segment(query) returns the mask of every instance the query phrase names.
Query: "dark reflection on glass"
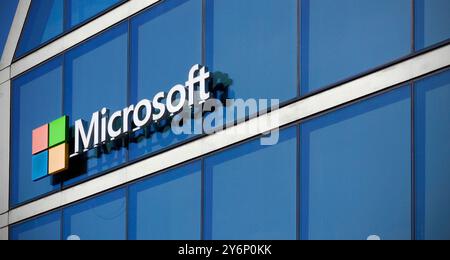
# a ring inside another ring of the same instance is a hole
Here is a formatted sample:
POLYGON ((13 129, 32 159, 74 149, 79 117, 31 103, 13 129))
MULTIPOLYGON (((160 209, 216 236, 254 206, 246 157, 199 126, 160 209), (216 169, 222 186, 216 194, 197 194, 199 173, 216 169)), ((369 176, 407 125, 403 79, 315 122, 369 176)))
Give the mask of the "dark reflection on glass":
POLYGON ((226 99, 232 98, 235 96, 235 92, 231 89, 232 84, 233 86, 233 81, 229 76, 229 74, 218 71, 212 73, 212 80, 210 80, 208 85, 208 89, 212 94, 212 98, 217 99, 221 101, 221 103, 226 104, 226 99))
MULTIPOLYGON (((162 149, 186 140, 199 134, 203 134, 203 118, 211 112, 203 112, 202 105, 194 105, 194 107, 189 110, 191 114, 191 119, 188 123, 181 119, 181 126, 189 123, 192 134, 177 134, 173 133, 172 122, 177 115, 172 116, 166 115, 163 120, 150 124, 145 128, 130 134, 129 143, 133 145, 144 148, 146 152, 144 154, 155 152, 162 149)), ((221 72, 213 72, 211 80, 207 81, 208 90, 211 94, 211 98, 218 99, 225 107, 226 100, 230 95, 230 91, 233 80, 229 78, 228 74, 221 72)), ((148 111, 143 110, 142 113, 146 113, 148 111)), ((165 99, 161 102, 165 103, 165 99)), ((129 129, 133 129, 132 125, 129 129)))
MULTIPOLYGON (((122 151, 128 148, 128 138, 120 138, 108 142, 79 155, 69 159, 69 169, 54 176, 54 181, 59 182, 63 181, 66 184, 73 184, 82 179, 87 172, 96 172, 98 173, 106 171, 118 166, 123 162, 125 162, 126 158, 122 151), (109 161, 101 158, 113 156, 111 157, 116 159, 109 161), (92 161, 100 161, 100 163, 94 164, 88 164, 92 161)), ((69 151, 74 151, 74 144, 73 127, 70 131, 72 136, 69 143, 69 151)))

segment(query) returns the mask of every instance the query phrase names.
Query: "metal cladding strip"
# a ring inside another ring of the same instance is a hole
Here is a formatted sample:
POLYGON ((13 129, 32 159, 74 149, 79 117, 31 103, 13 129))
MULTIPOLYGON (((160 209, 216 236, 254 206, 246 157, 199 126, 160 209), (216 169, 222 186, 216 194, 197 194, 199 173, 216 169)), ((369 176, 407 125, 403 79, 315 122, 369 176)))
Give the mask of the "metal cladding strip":
POLYGON ((9 208, 9 190, 10 156, 10 90, 11 92, 10 84, 10 80, 0 84, 0 120, 1 124, 0 131, 0 193, 0 214, 7 212, 9 208))
POLYGON ((0 71, 7 67, 11 65, 14 55, 16 48, 18 44, 21 32, 24 25, 29 8, 31 4, 31 0, 20 0, 17 7, 16 11, 7 40, 5 46, 3 54, 0 61, 0 71))
POLYGON ((0 228, 0 240, 8 240, 8 232, 9 228, 7 227, 3 228, 0 228))
POLYGON ((10 78, 10 67, 7 67, 1 70, 0 71, 0 84, 1 84, 9 80, 10 78))
POLYGON ((138 179, 158 172, 168 168, 213 152, 266 132, 338 106, 408 81, 446 67, 450 65, 450 45, 448 45, 354 80, 318 94, 304 99, 272 112, 250 120, 215 134, 194 141, 110 173, 22 206, 12 210, 9 215, 9 224, 13 224, 26 219, 66 205, 138 179), (248 132, 247 129, 259 129, 254 132, 248 132))
POLYGON ((67 34, 19 60, 11 65, 11 79, 18 75, 51 58, 72 47, 85 40, 122 21, 144 9, 160 1, 161 0, 131 0, 105 14, 81 27, 67 34))
POLYGON ((1 214, 0 217, 0 228, 2 228, 8 226, 8 213, 4 213, 6 214, 1 214))

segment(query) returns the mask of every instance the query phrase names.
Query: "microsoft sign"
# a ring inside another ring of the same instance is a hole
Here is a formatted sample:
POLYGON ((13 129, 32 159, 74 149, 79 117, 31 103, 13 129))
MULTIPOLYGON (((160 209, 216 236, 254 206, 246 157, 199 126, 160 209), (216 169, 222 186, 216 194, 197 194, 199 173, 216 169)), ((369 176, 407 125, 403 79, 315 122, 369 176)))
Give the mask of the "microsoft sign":
POLYGON ((103 108, 99 111, 94 112, 89 123, 81 119, 75 120, 74 131, 74 150, 73 154, 69 156, 69 134, 68 117, 64 116, 50 123, 35 129, 32 134, 32 178, 34 182, 46 176, 56 174, 68 169, 69 165, 69 157, 74 157, 122 136, 139 130, 147 126, 153 122, 157 122, 180 112, 186 104, 192 107, 196 101, 199 105, 207 101, 211 96, 207 89, 207 81, 211 76, 206 67, 199 65, 195 65, 190 69, 187 82, 183 85, 179 84, 172 87, 168 93, 162 92, 157 93, 151 100, 147 99, 142 100, 136 104, 111 113, 107 108, 103 108), (198 92, 198 97, 194 96, 198 92))

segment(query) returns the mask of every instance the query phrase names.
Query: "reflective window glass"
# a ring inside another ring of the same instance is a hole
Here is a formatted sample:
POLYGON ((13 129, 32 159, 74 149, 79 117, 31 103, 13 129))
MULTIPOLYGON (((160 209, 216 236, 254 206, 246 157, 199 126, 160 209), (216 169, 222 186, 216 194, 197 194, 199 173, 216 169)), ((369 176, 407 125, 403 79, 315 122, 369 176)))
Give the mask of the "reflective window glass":
POLYGON ((172 239, 181 240, 199 240, 201 233, 201 163, 197 162, 174 169, 160 174, 149 179, 130 186, 129 191, 129 214, 128 218, 129 224, 129 239, 150 240, 168 240, 172 239))
POLYGON ((12 81, 12 103, 11 164, 11 193, 10 198, 12 207, 16 205, 58 189, 60 188, 60 183, 56 177, 47 177, 34 182, 32 179, 32 134, 33 130, 51 122, 62 115, 62 58, 57 58, 28 72, 12 81))
POLYGON ((96 1, 88 0, 66 0, 67 19, 66 23, 68 24, 68 28, 75 26, 85 21, 101 12, 114 5, 120 2, 122 2, 125 0, 94 0, 96 1))
POLYGON ((15 225, 11 227, 10 234, 10 240, 60 240, 61 232, 61 212, 56 212, 50 214, 38 217, 20 224, 15 225))
POLYGON ((440 42, 450 38, 450 1, 446 0, 415 0, 415 41, 416 49, 421 49, 440 42))
POLYGON ((18 0, 5 0, 0 3, 0 17, 2 17, 2 23, 0 26, 0 57, 1 57, 9 34, 16 10, 18 2, 18 0))
POLYGON ((409 87, 403 87, 379 96, 362 101, 306 122, 301 125, 300 151, 301 189, 301 239, 347 239, 364 240, 370 237, 378 237, 382 239, 411 239, 411 104, 409 87))
MULTIPOLYGON (((111 113, 121 110, 127 106, 128 58, 128 28, 127 23, 123 23, 67 52, 65 56, 65 89, 64 96, 65 114, 70 117, 70 125, 73 126, 75 121, 81 119, 89 123, 93 113, 105 108, 109 109, 111 113)), ((100 146, 70 160, 70 173, 65 175, 69 180, 64 184, 71 184, 85 178, 119 165, 126 161, 126 145, 122 138, 100 146)), ((72 136, 74 132, 72 128, 72 136)))
POLYGON ((207 16, 206 20, 207 64, 214 72, 226 73, 233 82, 229 89, 229 97, 244 99, 255 98, 278 99, 282 102, 296 97, 297 93, 297 0, 291 0, 206 0, 206 6, 207 16))
POLYGON ((241 145, 222 152, 205 159, 205 216, 205 238, 217 240, 232 240, 236 239, 261 240, 296 239, 296 175, 297 149, 296 126, 280 131, 280 138, 278 144, 271 146, 262 146, 259 139, 241 145))
POLYGON ((417 206, 417 238, 419 239, 436 240, 434 239, 446 240, 450 239, 450 170, 450 162, 449 158, 450 152, 450 141, 449 137, 450 129, 450 70, 425 79, 415 83, 415 151, 417 206))
POLYGON ((73 205, 63 210, 63 240, 124 240, 126 237, 126 208, 125 189, 121 189, 88 200, 84 202, 73 205))
POLYGON ((21 56, 42 44, 54 38, 63 32, 63 17, 64 1, 60 0, 39 0, 37 1, 31 1, 31 4, 21 36, 16 52, 16 57, 21 56))
MULTIPOLYGON (((131 96, 134 104, 145 98, 151 100, 157 93, 162 91, 167 93, 172 87, 178 84, 184 85, 188 78, 189 71, 194 64, 201 64, 202 58, 202 0, 181 0, 177 1, 169 0, 159 4, 131 20, 131 87, 132 91, 131 96)), ((185 140, 192 135, 185 134, 175 135, 170 129, 170 121, 164 120, 157 125, 152 125, 143 130, 135 132, 130 139, 130 159, 134 159, 170 146, 185 140)))
POLYGON ((301 91, 303 95, 316 91, 329 85, 364 72, 411 53, 412 9, 410 0, 339 0, 301 0, 301 91))

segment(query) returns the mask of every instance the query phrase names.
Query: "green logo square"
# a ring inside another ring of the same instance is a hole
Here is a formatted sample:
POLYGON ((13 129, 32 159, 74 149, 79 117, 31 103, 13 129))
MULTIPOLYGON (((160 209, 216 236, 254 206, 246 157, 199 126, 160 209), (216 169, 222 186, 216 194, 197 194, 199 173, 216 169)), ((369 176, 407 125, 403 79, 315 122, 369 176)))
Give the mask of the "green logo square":
POLYGON ((52 147, 62 143, 66 142, 68 135, 67 127, 68 123, 68 118, 67 116, 63 116, 58 119, 55 120, 49 124, 49 133, 50 131, 49 138, 49 147, 52 147))

